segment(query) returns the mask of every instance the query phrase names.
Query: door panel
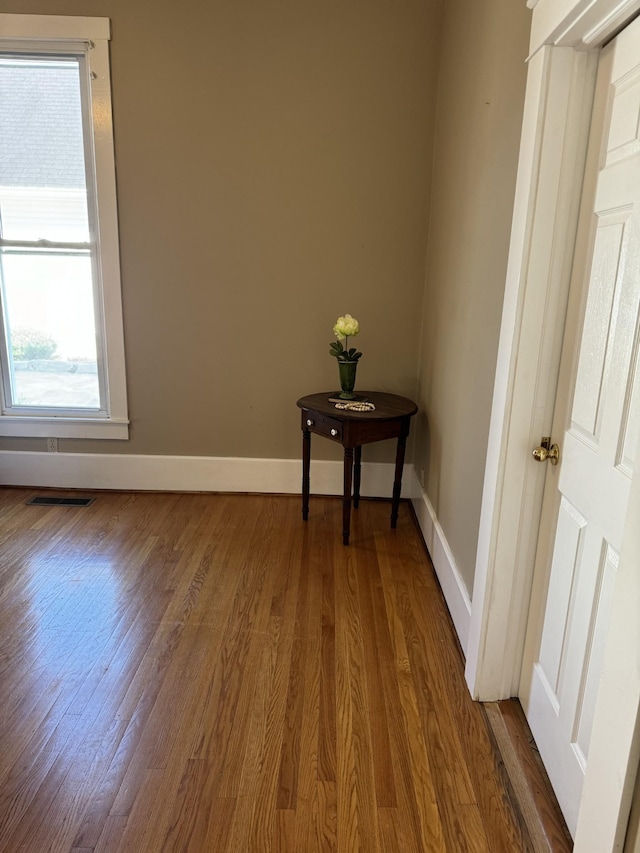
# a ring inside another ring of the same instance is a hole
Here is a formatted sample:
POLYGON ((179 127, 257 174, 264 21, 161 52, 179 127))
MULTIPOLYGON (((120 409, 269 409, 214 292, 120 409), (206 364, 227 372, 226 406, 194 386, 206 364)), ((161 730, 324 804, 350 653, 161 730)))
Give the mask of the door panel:
POLYGON ((561 446, 560 465, 547 471, 532 601, 544 601, 543 614, 531 613, 519 696, 571 833, 575 832, 606 640, 634 461, 633 454, 640 428, 639 352, 640 324, 640 21, 636 21, 603 51, 600 64, 578 242, 583 247, 575 259, 552 436, 561 446))

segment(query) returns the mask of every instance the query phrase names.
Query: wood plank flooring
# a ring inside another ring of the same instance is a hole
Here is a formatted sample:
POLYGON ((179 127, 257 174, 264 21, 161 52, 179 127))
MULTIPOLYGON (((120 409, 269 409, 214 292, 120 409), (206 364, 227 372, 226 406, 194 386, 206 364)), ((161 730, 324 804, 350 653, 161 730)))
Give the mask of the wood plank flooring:
POLYGON ((165 853, 231 853, 339 851, 422 853, 515 853, 532 850, 530 837, 516 808, 482 708, 469 698, 454 633, 409 505, 402 504, 397 531, 389 530, 389 503, 364 500, 353 516, 350 547, 341 545, 341 499, 312 497, 309 521, 303 524, 298 496, 98 493, 87 508, 25 506, 35 490, 0 488, 0 847, 1 853, 165 853))

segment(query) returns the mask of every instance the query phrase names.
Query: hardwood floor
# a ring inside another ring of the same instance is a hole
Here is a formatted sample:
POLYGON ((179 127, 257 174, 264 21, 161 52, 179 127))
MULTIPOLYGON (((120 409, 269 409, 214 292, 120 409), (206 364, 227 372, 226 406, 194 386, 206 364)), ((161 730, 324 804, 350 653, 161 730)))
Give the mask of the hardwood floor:
POLYGON ((341 499, 312 497, 309 521, 302 523, 299 496, 98 493, 87 508, 25 506, 35 490, 0 489, 0 850, 4 853, 100 853, 175 851, 225 853, 340 851, 516 853, 533 849, 491 735, 483 708, 469 699, 454 633, 409 506, 402 504, 397 531, 389 530, 389 503, 365 500, 353 515, 350 547, 341 545, 341 499))

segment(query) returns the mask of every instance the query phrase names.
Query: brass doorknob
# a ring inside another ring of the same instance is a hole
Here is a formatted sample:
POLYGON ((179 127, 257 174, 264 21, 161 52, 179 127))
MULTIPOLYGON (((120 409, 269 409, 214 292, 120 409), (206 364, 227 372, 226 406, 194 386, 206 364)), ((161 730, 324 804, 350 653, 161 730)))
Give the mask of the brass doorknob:
POLYGON ((547 460, 553 465, 558 465, 560 454, 559 447, 556 443, 550 446, 551 447, 542 445, 537 447, 532 452, 533 457, 539 462, 543 462, 547 460))

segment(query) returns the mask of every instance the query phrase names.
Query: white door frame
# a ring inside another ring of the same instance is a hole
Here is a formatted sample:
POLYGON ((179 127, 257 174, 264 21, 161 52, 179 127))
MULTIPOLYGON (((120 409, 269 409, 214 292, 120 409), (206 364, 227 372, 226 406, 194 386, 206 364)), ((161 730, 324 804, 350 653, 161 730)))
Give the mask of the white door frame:
MULTIPOLYGON (((640 10, 640 0, 528 0, 533 9, 532 34, 511 239, 487 455, 469 634, 466 650, 466 679, 473 698, 489 701, 517 696, 542 499, 544 467, 536 464, 530 453, 542 436, 550 434, 589 125, 599 48, 640 10)), ((627 715, 635 721, 627 736, 632 764, 639 694, 627 715)), ((590 778, 590 757, 583 799, 597 801, 598 780, 590 778)), ((585 809, 579 820, 577 840, 582 837, 590 821, 585 809)), ((592 748, 599 751, 598 709, 592 736, 592 748)), ((632 492, 640 490, 640 471, 633 477, 632 492)), ((618 578, 624 570, 625 548, 623 544, 618 578)), ((619 837, 624 803, 614 830, 619 837)), ((586 847, 582 849, 608 851, 614 847, 586 847)))

